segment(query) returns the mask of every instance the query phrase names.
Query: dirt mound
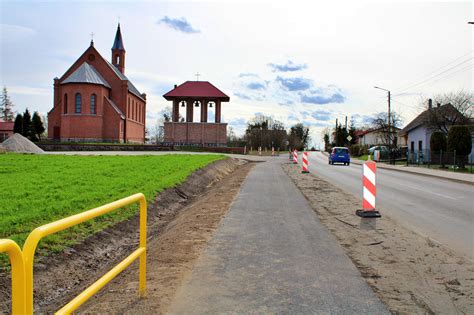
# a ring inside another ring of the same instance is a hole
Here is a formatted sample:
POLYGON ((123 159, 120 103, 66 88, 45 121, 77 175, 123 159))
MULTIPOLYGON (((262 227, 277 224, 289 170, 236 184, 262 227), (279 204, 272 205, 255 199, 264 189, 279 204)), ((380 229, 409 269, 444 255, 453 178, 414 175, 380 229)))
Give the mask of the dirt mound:
POLYGON ((2 143, 2 147, 8 152, 23 153, 27 153, 40 154, 45 152, 28 139, 21 135, 22 134, 15 133, 2 143))

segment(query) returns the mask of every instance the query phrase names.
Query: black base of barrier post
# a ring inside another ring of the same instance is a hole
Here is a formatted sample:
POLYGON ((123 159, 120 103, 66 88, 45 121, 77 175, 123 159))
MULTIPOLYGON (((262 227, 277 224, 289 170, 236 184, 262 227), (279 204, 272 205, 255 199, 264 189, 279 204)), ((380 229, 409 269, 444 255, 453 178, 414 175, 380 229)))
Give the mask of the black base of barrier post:
POLYGON ((360 210, 356 210, 356 215, 363 218, 380 218, 381 216, 382 215, 378 212, 380 211, 372 210, 368 211, 360 210))

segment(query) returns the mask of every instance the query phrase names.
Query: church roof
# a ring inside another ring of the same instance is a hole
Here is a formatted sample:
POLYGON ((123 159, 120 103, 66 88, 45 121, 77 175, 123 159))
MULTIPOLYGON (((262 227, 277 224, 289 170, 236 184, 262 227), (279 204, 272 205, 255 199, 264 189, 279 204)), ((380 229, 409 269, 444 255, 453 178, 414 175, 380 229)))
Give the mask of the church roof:
POLYGON ((61 82, 61 84, 74 83, 84 83, 97 84, 102 85, 106 87, 111 88, 110 84, 106 81, 94 67, 85 62, 78 68, 74 72, 61 82))
POLYGON ((186 81, 186 82, 174 88, 174 89, 163 95, 164 98, 168 100, 172 100, 175 98, 184 98, 188 97, 205 98, 211 98, 218 99, 222 101, 227 102, 231 99, 225 94, 209 82, 207 81, 186 81))
POLYGON ((121 50, 125 50, 123 43, 120 27, 120 24, 118 24, 118 26, 114 42, 112 48, 112 50, 116 50, 114 49, 121 50))

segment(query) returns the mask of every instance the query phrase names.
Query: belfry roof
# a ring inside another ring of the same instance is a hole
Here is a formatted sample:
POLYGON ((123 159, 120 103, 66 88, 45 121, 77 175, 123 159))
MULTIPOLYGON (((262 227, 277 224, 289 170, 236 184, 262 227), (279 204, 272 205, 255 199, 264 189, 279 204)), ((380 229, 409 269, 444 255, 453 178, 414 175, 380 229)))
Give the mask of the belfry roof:
POLYGON ((186 81, 186 82, 178 86, 172 90, 162 96, 168 100, 172 100, 176 98, 184 98, 188 97, 203 98, 208 98, 217 99, 224 102, 228 102, 230 99, 229 97, 209 82, 207 81, 186 81))
POLYGON ((74 72, 61 82, 61 84, 74 83, 84 83, 97 84, 102 85, 106 87, 111 88, 110 84, 106 81, 94 67, 85 62, 78 68, 74 72))

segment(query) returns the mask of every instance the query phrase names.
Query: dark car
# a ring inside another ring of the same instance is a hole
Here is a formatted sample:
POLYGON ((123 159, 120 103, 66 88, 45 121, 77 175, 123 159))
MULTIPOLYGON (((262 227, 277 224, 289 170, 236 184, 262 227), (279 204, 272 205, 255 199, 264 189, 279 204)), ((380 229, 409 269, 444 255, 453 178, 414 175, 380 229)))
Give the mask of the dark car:
POLYGON ((344 165, 350 165, 350 160, 349 149, 345 147, 334 147, 329 155, 328 160, 329 164, 340 163, 344 163, 344 165))

